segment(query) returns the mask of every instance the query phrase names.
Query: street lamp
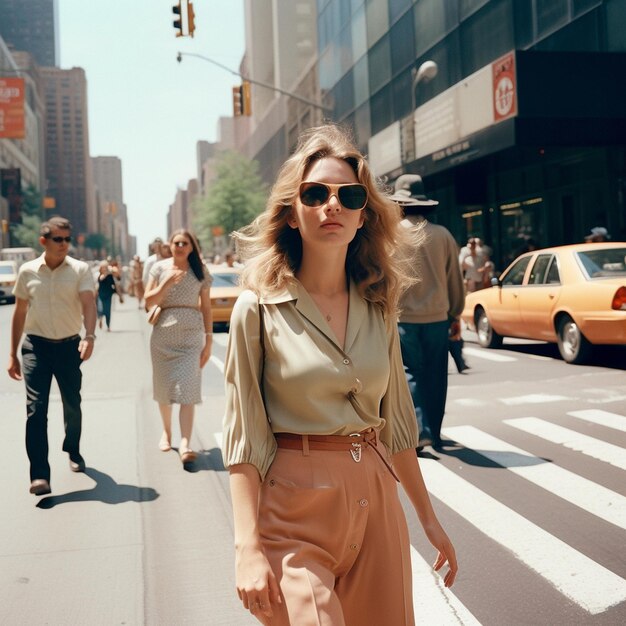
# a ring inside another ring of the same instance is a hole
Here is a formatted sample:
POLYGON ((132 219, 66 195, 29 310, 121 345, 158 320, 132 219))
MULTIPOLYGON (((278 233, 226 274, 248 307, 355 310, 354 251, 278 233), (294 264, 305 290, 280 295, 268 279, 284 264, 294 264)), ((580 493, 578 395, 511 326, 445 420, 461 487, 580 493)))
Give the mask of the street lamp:
POLYGON ((427 60, 420 65, 419 68, 413 68, 412 72, 411 97, 411 102, 412 106, 411 113, 413 114, 416 108, 416 103, 415 92, 417 85, 421 82, 427 83, 436 76, 438 72, 438 67, 437 63, 431 60, 427 60))

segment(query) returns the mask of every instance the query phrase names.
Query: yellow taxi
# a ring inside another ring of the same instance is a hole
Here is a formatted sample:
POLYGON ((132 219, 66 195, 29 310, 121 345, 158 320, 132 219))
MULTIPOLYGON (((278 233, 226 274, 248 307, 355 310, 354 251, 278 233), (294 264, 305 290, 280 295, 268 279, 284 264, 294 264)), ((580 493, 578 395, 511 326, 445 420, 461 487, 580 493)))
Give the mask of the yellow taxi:
POLYGON ((561 356, 566 362, 577 364, 588 360, 593 344, 626 345, 626 242, 603 242, 561 246, 532 251, 520 256, 493 282, 493 287, 467 294, 462 318, 469 328, 476 330, 479 344, 484 347, 496 348, 501 346, 503 337, 515 337, 557 343, 561 356))
POLYGON ((231 267, 219 265, 207 265, 208 270, 213 279, 210 291, 210 295, 213 319, 214 324, 219 325, 228 325, 234 305, 238 297, 242 290, 239 284, 240 273, 241 269, 237 267, 231 267))

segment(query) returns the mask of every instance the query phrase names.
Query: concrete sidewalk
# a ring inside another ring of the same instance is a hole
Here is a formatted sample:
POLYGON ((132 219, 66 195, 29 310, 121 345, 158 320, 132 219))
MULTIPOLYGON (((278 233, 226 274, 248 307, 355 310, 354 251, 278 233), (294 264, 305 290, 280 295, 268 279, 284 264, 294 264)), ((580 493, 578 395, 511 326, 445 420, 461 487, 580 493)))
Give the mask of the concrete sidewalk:
POLYGON ((61 451, 63 432, 62 405, 54 384, 49 411, 49 433, 52 495, 37 498, 29 494, 28 462, 24 448, 24 384, 12 382, 2 397, 4 455, 0 458, 0 490, 2 501, 0 520, 0 625, 68 624, 254 624, 241 609, 234 590, 232 534, 226 477, 210 434, 218 428, 222 401, 212 402, 207 410, 200 406, 193 446, 201 451, 197 473, 184 472, 175 452, 164 454, 156 448, 161 429, 156 405, 151 398, 151 369, 148 346, 150 330, 145 313, 131 297, 122 304, 115 302, 112 318, 112 333, 99 330, 93 357, 83 365, 83 431, 81 450, 88 468, 83 475, 69 471, 67 455, 61 451))

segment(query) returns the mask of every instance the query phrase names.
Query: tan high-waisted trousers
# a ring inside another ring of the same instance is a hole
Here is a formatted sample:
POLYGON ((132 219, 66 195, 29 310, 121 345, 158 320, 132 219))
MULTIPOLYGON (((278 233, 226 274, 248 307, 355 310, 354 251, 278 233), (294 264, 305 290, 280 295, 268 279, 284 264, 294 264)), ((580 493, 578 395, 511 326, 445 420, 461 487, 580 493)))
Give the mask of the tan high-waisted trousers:
MULTIPOLYGON (((283 604, 273 607, 274 617, 270 620, 257 614, 262 623, 273 626, 403 626, 414 625, 409 536, 394 477, 374 450, 364 444, 360 462, 356 462, 350 451, 298 450, 279 448, 261 489, 259 521, 262 540, 266 553, 280 586, 283 604)), ((372 442, 386 458, 387 454, 382 443, 372 442)))

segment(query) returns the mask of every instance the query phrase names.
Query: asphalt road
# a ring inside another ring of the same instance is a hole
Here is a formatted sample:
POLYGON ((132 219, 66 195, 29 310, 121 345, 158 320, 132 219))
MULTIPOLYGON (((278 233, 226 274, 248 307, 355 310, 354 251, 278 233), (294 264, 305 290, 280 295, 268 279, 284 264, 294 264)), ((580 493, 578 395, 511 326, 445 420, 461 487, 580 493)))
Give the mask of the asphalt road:
MULTIPOLYGON (((562 362, 552 345, 507 340, 501 351, 482 350, 467 333, 465 355, 471 370, 459 376, 450 362, 449 397, 444 436, 452 442, 440 453, 427 448, 421 455, 422 468, 439 515, 456 545, 462 568, 452 592, 444 590, 429 565, 436 557, 410 510, 416 617, 421 624, 553 625, 626 623, 626 361, 623 351, 603 351, 591 366, 571 366, 562 362)), ((83 451, 88 467, 85 474, 71 474, 61 449, 62 419, 60 398, 54 389, 50 409, 51 496, 37 499, 28 493, 28 466, 23 444, 24 386, 0 375, 4 453, 0 459, 2 506, 0 517, 0 624, 209 624, 234 626, 257 623, 242 610, 234 591, 232 528, 227 479, 219 450, 223 396, 222 368, 227 335, 215 335, 214 357, 203 373, 204 404, 198 410, 193 445, 201 453, 194 472, 184 471, 175 452, 159 452, 160 419, 151 395, 148 324, 132 298, 114 306, 112 333, 99 333, 93 358, 84 365, 84 410, 83 451)), ((0 353, 6 365, 12 305, 0 306, 0 353)))

